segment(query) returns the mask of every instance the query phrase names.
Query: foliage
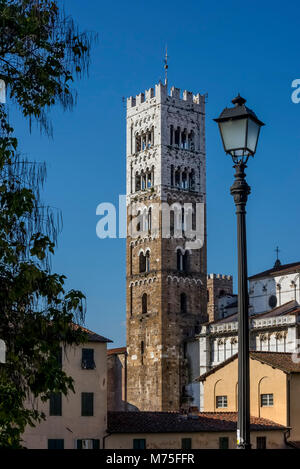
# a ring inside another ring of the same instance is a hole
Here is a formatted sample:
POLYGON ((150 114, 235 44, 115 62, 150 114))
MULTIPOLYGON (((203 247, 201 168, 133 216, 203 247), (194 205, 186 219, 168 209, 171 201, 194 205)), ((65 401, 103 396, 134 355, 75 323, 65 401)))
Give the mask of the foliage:
POLYGON ((55 0, 0 0, 0 78, 4 80, 9 91, 10 98, 18 105, 24 116, 38 121, 46 132, 51 133, 52 129, 48 122, 46 112, 49 107, 60 103, 64 109, 71 109, 76 101, 76 91, 72 87, 75 77, 79 78, 88 72, 91 43, 97 39, 96 35, 79 31, 72 18, 66 15, 58 6, 59 2, 55 0))
MULTIPOLYGON (((37 408, 37 398, 47 402, 52 392, 60 392, 66 394, 73 389, 73 379, 62 370, 58 359, 61 345, 65 348, 86 341, 86 333, 79 327, 75 327, 74 323, 83 324, 85 313, 85 296, 79 291, 64 291, 65 276, 51 272, 50 266, 61 224, 61 215, 43 204, 39 195, 46 177, 46 165, 28 161, 21 157, 18 151, 18 142, 10 125, 4 104, 0 108, 0 336, 7 344, 7 363, 0 366, 0 448, 22 448, 21 436, 27 424, 34 425, 45 417, 37 408)), ((5 81, 10 99, 29 121, 36 120, 46 132, 51 133, 51 127, 46 117, 48 109, 55 104, 60 104, 69 110, 75 102, 76 92, 71 87, 75 76, 79 77, 88 71, 90 46, 93 36, 79 32, 72 19, 59 9, 58 1, 40 0, 0 0, 0 77, 5 81)))

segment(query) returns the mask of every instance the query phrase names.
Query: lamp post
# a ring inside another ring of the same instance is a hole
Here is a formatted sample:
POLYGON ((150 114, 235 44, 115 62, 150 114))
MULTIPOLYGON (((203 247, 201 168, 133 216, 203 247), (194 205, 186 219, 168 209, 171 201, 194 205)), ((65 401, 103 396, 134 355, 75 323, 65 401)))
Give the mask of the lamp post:
POLYGON ((237 443, 238 449, 250 449, 250 391, 249 368, 249 330, 248 307, 247 264, 246 227, 246 205, 250 189, 245 179, 245 171, 249 157, 255 154, 261 127, 264 125, 250 109, 245 106, 246 100, 239 95, 232 101, 234 107, 224 109, 219 118, 214 119, 218 124, 225 152, 231 156, 234 164, 235 172, 235 180, 230 190, 236 207, 237 225, 238 267, 238 410, 237 443))

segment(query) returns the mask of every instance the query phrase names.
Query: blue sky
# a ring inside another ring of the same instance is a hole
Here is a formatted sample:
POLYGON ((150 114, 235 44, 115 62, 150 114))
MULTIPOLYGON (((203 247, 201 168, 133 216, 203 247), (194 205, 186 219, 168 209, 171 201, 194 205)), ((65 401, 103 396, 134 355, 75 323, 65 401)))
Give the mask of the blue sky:
POLYGON ((21 149, 29 158, 47 162, 48 178, 43 199, 53 207, 58 207, 63 211, 64 226, 53 263, 53 270, 68 275, 67 287, 81 289, 87 295, 88 307, 86 324, 90 328, 114 340, 114 346, 124 345, 126 339, 125 316, 125 239, 101 240, 96 237, 96 206, 102 202, 117 203, 119 194, 125 194, 125 108, 121 98, 136 94, 154 85, 163 75, 163 53, 167 43, 169 56, 169 84, 195 92, 208 93, 207 108, 207 196, 208 226, 208 272, 233 274, 236 279, 236 235, 234 206, 229 191, 234 176, 231 161, 223 152, 216 124, 212 121, 238 92, 247 99, 247 103, 266 124, 262 131, 257 154, 249 163, 246 179, 253 189, 249 199, 247 221, 249 275, 273 266, 275 258, 274 248, 279 244, 282 263, 299 261, 299 234, 300 106, 291 102, 292 81, 300 77, 299 24, 300 5, 296 0, 288 2, 263 0, 247 2, 235 1, 154 1, 105 2, 97 0, 65 0, 65 8, 79 24, 81 29, 99 32, 99 41, 93 51, 89 78, 78 84, 78 105, 72 113, 65 113, 58 108, 53 111, 54 138, 50 140, 35 130, 29 135, 28 124, 21 119, 16 110, 11 110, 11 119, 19 136, 21 149))

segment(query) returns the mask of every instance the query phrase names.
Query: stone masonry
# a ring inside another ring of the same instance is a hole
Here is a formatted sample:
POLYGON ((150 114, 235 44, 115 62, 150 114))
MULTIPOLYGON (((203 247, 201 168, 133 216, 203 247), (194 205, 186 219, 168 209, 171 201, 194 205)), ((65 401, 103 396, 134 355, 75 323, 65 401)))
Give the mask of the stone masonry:
POLYGON ((127 203, 128 223, 127 246, 127 347, 128 357, 127 396, 129 407, 145 411, 177 411, 187 405, 188 399, 185 388, 189 380, 189 369, 185 351, 185 342, 200 330, 200 325, 207 320, 206 212, 205 97, 185 91, 181 97, 179 89, 173 87, 169 96, 166 84, 159 83, 156 87, 127 100, 127 203), (186 204, 190 204, 192 214, 198 202, 204 207, 203 229, 204 243, 202 248, 194 249, 187 248, 185 237, 176 237, 176 231, 182 220, 182 226, 186 228, 186 204), (167 215, 170 219, 170 233, 168 237, 162 236, 162 228, 166 215, 157 209, 163 202, 170 206, 174 203, 178 206, 167 215))

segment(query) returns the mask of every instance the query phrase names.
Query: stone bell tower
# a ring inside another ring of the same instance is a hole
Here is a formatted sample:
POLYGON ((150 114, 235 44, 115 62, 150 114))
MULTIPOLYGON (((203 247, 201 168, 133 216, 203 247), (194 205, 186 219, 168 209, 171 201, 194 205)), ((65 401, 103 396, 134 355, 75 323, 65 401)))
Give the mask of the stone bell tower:
POLYGON ((189 365, 186 355, 186 341, 198 331, 200 324, 207 320, 207 308, 206 221, 205 213, 206 201, 205 107, 205 96, 185 91, 181 97, 179 89, 172 87, 169 95, 166 85, 160 83, 145 92, 127 99, 127 216, 128 223, 127 246, 127 339, 128 361, 127 396, 129 407, 152 411, 176 411, 188 405, 187 385, 189 380, 189 365), (178 237, 176 229, 181 225, 183 230, 187 223, 186 206, 191 208, 193 226, 196 203, 203 207, 202 229, 203 233, 203 246, 197 249, 188 247, 185 236, 178 237), (170 217, 169 236, 163 233, 163 219, 170 217), (162 204, 172 207, 167 215, 156 209, 162 204))

